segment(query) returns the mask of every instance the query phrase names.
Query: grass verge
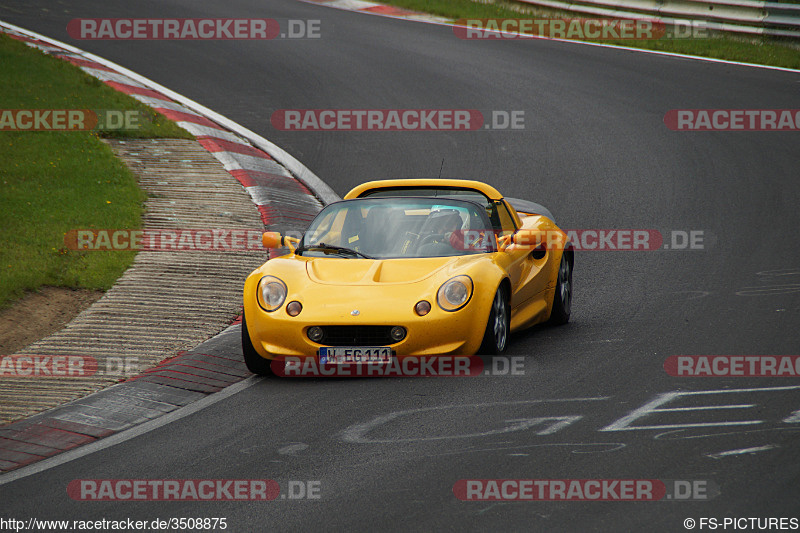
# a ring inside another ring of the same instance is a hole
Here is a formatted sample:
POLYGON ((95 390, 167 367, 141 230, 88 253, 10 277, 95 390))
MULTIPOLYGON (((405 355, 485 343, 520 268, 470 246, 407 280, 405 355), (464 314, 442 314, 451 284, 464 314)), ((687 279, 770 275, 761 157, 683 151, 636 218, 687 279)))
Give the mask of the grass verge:
MULTIPOLYGON (((730 34, 723 34, 707 38, 681 39, 627 40, 618 40, 588 41, 691 55, 789 68, 800 69, 800 48, 797 41, 765 37, 747 37, 730 34)), ((470 18, 579 18, 592 16, 531 6, 532 5, 510 2, 496 2, 486 3, 469 0, 380 0, 384 3, 416 11, 429 13, 453 19, 470 18)))
POLYGON ((0 308, 7 307, 26 292, 45 285, 107 290, 132 262, 136 252, 107 253, 66 250, 64 244, 64 233, 75 228, 140 228, 145 194, 139 188, 133 175, 97 136, 151 138, 156 137, 193 138, 190 134, 150 108, 102 83, 68 62, 46 55, 0 32, 0 64, 4 73, 0 78, 0 106, 4 109, 105 109, 137 111, 147 118, 139 130, 103 132, 0 131, 0 308))

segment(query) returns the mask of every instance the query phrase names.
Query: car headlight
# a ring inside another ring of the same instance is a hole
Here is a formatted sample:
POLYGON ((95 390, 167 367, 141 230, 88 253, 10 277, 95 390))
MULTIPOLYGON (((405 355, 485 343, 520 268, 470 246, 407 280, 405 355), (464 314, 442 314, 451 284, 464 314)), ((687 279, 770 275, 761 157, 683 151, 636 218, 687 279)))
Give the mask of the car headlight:
POLYGON ((287 296, 287 288, 283 281, 273 276, 263 276, 258 284, 257 293, 258 304, 266 311, 271 312, 276 310, 281 307, 287 296))
POLYGON ((465 275, 461 275, 453 278, 444 283, 437 292, 437 303, 444 311, 455 311, 465 306, 471 298, 473 291, 473 283, 470 277, 465 275))

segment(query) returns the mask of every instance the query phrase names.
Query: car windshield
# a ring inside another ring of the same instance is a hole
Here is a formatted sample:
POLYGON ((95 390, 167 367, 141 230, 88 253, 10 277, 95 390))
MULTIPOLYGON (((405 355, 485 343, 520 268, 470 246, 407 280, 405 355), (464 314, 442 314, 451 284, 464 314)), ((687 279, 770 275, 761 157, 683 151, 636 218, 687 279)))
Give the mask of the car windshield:
POLYGON ((496 234, 506 234, 512 232, 516 229, 513 219, 508 212, 502 201, 498 200, 492 200, 477 190, 457 187, 445 187, 439 188, 407 186, 397 186, 399 187, 380 188, 366 191, 359 196, 360 198, 393 197, 434 197, 440 200, 448 199, 465 200, 478 204, 486 210, 487 215, 496 234))
POLYGON ((496 239, 484 207, 472 202, 447 198, 405 198, 374 198, 346 200, 329 205, 314 219, 305 234, 297 253, 306 256, 318 257, 327 256, 381 259, 456 256, 492 252, 496 251, 496 239))

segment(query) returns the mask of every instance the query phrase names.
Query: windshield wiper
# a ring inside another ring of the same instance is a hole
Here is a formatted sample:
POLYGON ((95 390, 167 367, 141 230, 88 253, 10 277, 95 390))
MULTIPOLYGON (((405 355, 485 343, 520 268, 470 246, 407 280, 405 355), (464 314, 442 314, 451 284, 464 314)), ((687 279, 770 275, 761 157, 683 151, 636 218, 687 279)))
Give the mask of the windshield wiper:
POLYGON ((295 253, 314 249, 327 250, 359 256, 368 259, 375 259, 374 257, 367 255, 356 250, 345 247, 327 244, 322 242, 307 246, 302 246, 297 249, 295 253))

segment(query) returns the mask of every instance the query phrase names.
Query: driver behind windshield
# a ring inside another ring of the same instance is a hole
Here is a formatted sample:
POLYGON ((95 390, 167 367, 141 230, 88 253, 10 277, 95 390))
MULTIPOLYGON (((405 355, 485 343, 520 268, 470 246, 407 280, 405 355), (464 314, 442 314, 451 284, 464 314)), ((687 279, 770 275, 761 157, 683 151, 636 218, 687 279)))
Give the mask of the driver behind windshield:
POLYGON ((455 251, 455 247, 453 244, 453 237, 462 227, 463 223, 462 219, 457 210, 453 209, 441 209, 443 210, 432 211, 423 226, 420 236, 420 243, 417 251, 420 256, 437 255, 442 254, 449 255, 455 251))

